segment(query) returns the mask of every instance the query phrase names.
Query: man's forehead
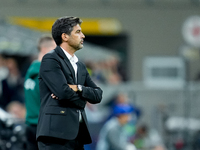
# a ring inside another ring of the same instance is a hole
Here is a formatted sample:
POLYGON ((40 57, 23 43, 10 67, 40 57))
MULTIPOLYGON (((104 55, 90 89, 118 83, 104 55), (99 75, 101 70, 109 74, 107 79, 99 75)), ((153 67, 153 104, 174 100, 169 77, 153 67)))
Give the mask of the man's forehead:
POLYGON ((79 24, 78 24, 72 28, 74 29, 72 30, 81 30, 81 28, 79 24))

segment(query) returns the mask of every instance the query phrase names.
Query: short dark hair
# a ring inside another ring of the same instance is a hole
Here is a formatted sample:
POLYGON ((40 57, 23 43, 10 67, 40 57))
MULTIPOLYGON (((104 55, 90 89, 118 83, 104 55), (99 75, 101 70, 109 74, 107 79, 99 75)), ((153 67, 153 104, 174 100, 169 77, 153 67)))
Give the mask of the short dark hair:
POLYGON ((72 30, 74 29, 72 28, 78 24, 81 24, 82 22, 82 20, 81 19, 77 17, 65 16, 66 17, 62 17, 56 20, 53 25, 52 28, 52 36, 57 45, 59 45, 63 42, 62 41, 61 35, 64 33, 66 33, 66 34, 70 35, 72 30))
POLYGON ((48 46, 49 42, 53 41, 53 38, 50 36, 43 36, 39 39, 37 47, 39 51, 40 51, 43 46, 48 46))

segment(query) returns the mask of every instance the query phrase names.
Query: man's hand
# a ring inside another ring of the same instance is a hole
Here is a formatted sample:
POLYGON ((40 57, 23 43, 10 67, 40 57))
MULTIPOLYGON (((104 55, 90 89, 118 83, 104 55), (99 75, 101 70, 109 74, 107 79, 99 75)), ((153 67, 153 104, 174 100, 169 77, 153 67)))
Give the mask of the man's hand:
POLYGON ((53 99, 58 99, 58 97, 52 93, 51 96, 53 99))
POLYGON ((78 91, 78 89, 77 85, 72 85, 68 84, 71 89, 76 92, 78 91))

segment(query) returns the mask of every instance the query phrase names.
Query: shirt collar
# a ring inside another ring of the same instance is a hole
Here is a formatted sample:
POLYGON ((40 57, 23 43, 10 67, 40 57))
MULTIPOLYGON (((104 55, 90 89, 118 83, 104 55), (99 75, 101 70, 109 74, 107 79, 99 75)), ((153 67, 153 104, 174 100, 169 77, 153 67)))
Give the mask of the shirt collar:
POLYGON ((69 60, 75 63, 79 62, 78 61, 78 59, 76 55, 74 53, 74 56, 72 56, 66 51, 61 47, 60 47, 63 51, 69 60))

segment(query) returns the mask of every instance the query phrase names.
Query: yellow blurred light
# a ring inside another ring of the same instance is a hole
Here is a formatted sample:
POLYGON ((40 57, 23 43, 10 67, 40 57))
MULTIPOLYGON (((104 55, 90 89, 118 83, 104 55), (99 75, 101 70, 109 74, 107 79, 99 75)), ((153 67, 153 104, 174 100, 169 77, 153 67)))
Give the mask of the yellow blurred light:
MULTIPOLYGON (((83 20, 83 24, 81 26, 84 34, 95 35, 115 35, 120 33, 121 31, 121 24, 117 19, 109 18, 93 18, 95 19, 89 18, 80 18, 83 20)), ((18 25, 32 29, 37 30, 44 32, 50 32, 53 24, 57 18, 46 18, 28 17, 10 17, 8 21, 12 24, 18 25)))

